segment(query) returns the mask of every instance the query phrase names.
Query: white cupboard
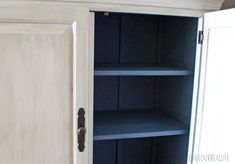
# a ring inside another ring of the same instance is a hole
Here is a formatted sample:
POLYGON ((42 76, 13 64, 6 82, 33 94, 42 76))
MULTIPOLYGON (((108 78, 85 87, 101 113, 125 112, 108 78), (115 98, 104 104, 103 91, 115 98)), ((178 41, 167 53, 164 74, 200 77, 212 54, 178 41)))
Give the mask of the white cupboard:
POLYGON ((219 0, 210 5, 209 1, 191 2, 187 5, 181 0, 182 9, 176 3, 155 1, 148 5, 140 0, 134 5, 130 2, 83 1, 45 2, 4 2, 0 3, 0 115, 0 163, 9 164, 125 164, 193 164, 203 162, 210 155, 220 158, 226 158, 224 162, 234 163, 234 155, 232 151, 234 134, 232 132, 234 122, 232 118, 234 84, 233 71, 233 52, 234 30, 235 24, 231 20, 235 19, 234 9, 222 11, 216 11, 206 14, 211 10, 218 10, 219 0))

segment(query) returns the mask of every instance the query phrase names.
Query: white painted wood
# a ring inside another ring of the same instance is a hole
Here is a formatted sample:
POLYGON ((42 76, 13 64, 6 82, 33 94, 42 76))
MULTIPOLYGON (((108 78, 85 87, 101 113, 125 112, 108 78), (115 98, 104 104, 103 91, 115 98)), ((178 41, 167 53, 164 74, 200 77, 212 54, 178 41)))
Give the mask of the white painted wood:
MULTIPOLYGON (((235 58, 234 55, 235 51, 234 47, 235 37, 235 22, 233 21, 235 17, 235 9, 209 13, 205 15, 204 29, 205 37, 202 54, 201 67, 201 73, 199 93, 197 125, 194 152, 194 157, 201 156, 199 155, 207 156, 208 154, 219 155, 219 157, 226 160, 228 154, 229 161, 224 161, 224 163, 235 163, 235 155, 234 151, 235 141, 234 142, 235 134, 233 131, 235 122, 234 117, 234 99, 235 85, 234 87, 235 80, 234 73, 235 67, 234 62, 235 58)), ((193 164, 201 163, 195 160, 193 164)), ((220 160, 213 163, 223 163, 220 160)))
MULTIPOLYGON (((199 10, 205 10, 203 11, 212 10, 216 10, 220 9, 221 5, 223 2, 223 0, 173 0, 175 1, 169 0, 50 0, 49 1, 68 2, 73 2, 91 4, 100 4, 104 5, 108 4, 113 5, 122 5, 149 6, 155 7, 174 8, 182 9, 199 10)), ((16 0, 19 1, 26 1, 24 0, 16 0)), ((43 1, 48 1, 48 0, 40 0, 43 1)), ((35 0, 30 0, 33 1, 37 1, 35 0)))
POLYGON ((94 104, 93 106, 94 88, 94 37, 95 39, 94 33, 94 29, 95 17, 94 13, 90 12, 89 17, 90 17, 89 22, 89 49, 88 64, 89 68, 88 69, 88 80, 89 84, 88 89, 88 100, 89 98, 88 107, 88 125, 87 127, 89 132, 88 133, 90 134, 87 139, 88 147, 88 151, 89 153, 87 159, 88 157, 88 164, 93 164, 93 114, 94 110, 93 108, 94 104))
MULTIPOLYGON (((202 10, 215 10, 220 9, 223 0, 173 0, 175 1, 169 0, 127 0, 67 0, 69 1, 84 2, 95 3, 118 4, 131 5, 150 6, 155 6, 160 7, 185 9, 202 10)), ((62 0, 58 0, 60 1, 62 0)))
MULTIPOLYGON (((77 137, 76 133, 77 125, 77 120, 76 115, 78 107, 84 107, 86 111, 88 108, 88 87, 87 83, 88 79, 88 39, 89 13, 87 9, 72 7, 55 6, 39 7, 34 6, 28 7, 22 7, 11 6, 6 7, 0 6, 0 50, 1 48, 0 58, 0 158, 1 163, 8 164, 49 164, 53 163, 60 164, 86 164, 88 160, 88 154, 91 153, 87 148, 83 153, 78 152, 77 147, 77 137)), ((90 118, 86 116, 86 123, 90 118)), ((88 132, 87 136, 93 135, 88 132)))
MULTIPOLYGON (((196 56, 195 63, 194 77, 193 94, 192 104, 191 115, 190 131, 189 135, 188 158, 187 163, 190 164, 191 164, 191 162, 190 158, 193 153, 194 143, 195 138, 196 124, 197 108, 198 96, 199 80, 201 60, 202 45, 197 42, 196 56)), ((202 31, 203 25, 203 17, 200 17, 198 21, 198 35, 199 33, 199 31, 202 31)), ((197 38, 198 41, 199 37, 199 34, 197 38)))
MULTIPOLYGON (((7 6, 11 5, 16 6, 30 6, 34 5, 39 6, 50 6, 62 4, 64 6, 72 6, 89 8, 90 11, 98 11, 119 12, 137 13, 148 14, 152 14, 167 15, 186 16, 195 17, 199 17, 203 16, 206 10, 202 9, 193 9, 185 8, 182 6, 178 8, 177 8, 172 5, 175 1, 171 1, 171 3, 168 2, 168 7, 165 6, 160 3, 161 4, 155 5, 148 3, 139 4, 135 2, 137 1, 132 1, 132 3, 125 3, 125 1, 122 2, 124 3, 115 3, 111 0, 110 3, 105 3, 101 1, 100 2, 76 1, 60 1, 48 0, 42 1, 44 0, 38 1, 32 0, 30 1, 13 0, 9 1, 0 1, 0 6, 7 6)), ((214 9, 209 9, 212 10, 217 10, 217 8, 212 8, 214 9)), ((184 3, 188 3, 188 1, 184 3)))

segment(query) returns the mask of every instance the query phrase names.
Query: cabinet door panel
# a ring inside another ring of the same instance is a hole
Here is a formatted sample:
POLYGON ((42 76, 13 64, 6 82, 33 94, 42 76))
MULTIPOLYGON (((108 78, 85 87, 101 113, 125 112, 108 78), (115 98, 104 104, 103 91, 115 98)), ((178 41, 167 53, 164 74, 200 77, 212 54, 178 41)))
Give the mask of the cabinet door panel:
POLYGON ((81 77, 87 78, 87 72, 81 71, 80 67, 86 68, 87 38, 88 33, 85 27, 87 27, 87 21, 88 11, 84 9, 71 8, 41 7, 26 7, 13 9, 11 7, 1 9, 0 14, 0 113, 0 163, 9 164, 74 164, 78 163, 78 159, 83 160, 86 152, 82 153, 77 151, 76 133, 76 107, 83 106, 85 109, 87 106, 86 87, 81 81, 81 77), (77 95, 84 95, 83 99, 79 97, 77 95))
MULTIPOLYGON (((235 50, 234 46, 235 40, 235 22, 233 21, 235 17, 235 10, 220 11, 219 12, 209 13, 205 15, 205 21, 204 28, 205 38, 203 46, 202 63, 202 70, 201 68, 202 77, 200 83, 199 108, 198 115, 198 136, 200 136, 200 145, 198 148, 199 155, 205 160, 205 159, 219 163, 222 161, 226 163, 234 163, 235 159, 234 148, 235 144, 234 137, 235 139, 234 128, 235 122, 234 115, 235 103, 234 105, 235 81, 235 75, 234 73, 235 67, 234 63, 235 59, 235 50), (212 158, 208 157, 212 154, 212 158)), ((199 144, 199 140, 197 140, 199 144)))

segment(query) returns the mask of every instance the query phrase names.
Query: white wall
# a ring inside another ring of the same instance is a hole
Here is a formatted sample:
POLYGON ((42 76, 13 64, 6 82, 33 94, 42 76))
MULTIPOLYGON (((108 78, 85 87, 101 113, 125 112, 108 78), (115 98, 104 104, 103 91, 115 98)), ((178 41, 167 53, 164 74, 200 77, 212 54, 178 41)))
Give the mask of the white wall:
POLYGON ((222 9, 235 8, 235 0, 224 0, 221 10, 222 9))

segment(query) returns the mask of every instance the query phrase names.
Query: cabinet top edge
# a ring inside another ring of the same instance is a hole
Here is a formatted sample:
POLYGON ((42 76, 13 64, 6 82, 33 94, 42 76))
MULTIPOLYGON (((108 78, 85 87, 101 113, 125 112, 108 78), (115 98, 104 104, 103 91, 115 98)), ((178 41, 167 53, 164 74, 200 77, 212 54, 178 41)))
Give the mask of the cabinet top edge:
POLYGON ((138 6, 155 7, 174 8, 180 9, 195 10, 208 11, 219 10, 221 7, 224 0, 173 0, 175 1, 169 0, 42 0, 40 1, 44 1, 70 2, 75 2, 86 3, 91 4, 89 3, 101 4, 120 5, 131 5, 138 6))
POLYGON ((202 17, 206 12, 218 10, 221 7, 223 0, 179 0, 175 1, 169 0, 115 0, 15 0, 7 1, 5 0, 0 2, 0 7, 8 5, 25 5, 30 7, 34 5, 45 6, 50 6, 59 5, 66 6, 83 7, 87 8, 91 11, 95 11, 122 12, 134 13, 147 14, 172 15, 179 16, 198 17, 202 17))

